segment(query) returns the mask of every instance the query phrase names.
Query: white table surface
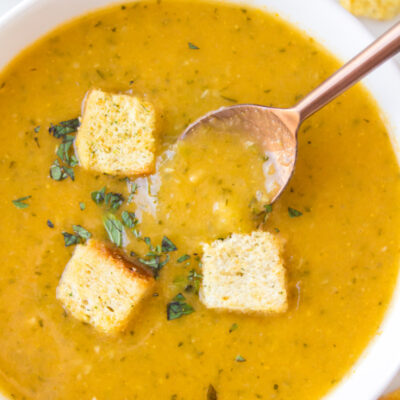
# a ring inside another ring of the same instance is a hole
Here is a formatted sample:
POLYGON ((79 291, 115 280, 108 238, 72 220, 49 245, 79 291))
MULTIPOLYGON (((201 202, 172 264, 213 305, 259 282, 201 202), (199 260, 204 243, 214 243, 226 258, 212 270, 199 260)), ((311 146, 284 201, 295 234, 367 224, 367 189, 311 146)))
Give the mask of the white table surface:
MULTIPOLYGON (((400 20, 400 16, 394 20, 390 21, 376 21, 364 18, 360 18, 361 21, 372 34, 377 37, 379 35, 389 28, 396 20, 400 20)), ((23 0, 0 0, 0 16, 6 12, 14 6, 21 2, 23 0)), ((388 388, 388 391, 390 391, 400 387, 400 370, 398 374, 394 379, 388 388)), ((396 56, 396 60, 399 64, 400 68, 400 55, 396 56)))

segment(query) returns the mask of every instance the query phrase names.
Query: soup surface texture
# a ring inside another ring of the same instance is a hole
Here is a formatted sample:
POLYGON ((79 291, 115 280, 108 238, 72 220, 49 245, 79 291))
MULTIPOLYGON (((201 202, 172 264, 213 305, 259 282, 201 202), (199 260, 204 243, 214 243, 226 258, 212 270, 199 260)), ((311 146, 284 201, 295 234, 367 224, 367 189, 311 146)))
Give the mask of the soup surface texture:
POLYGON ((22 53, 0 76, 0 210, 0 371, 3 390, 15 399, 139 399, 174 399, 178 400, 225 399, 318 399, 330 390, 347 372, 378 329, 393 290, 398 270, 400 234, 399 202, 400 188, 399 171, 387 133, 376 106, 361 86, 355 87, 307 121, 299 131, 299 156, 295 174, 286 191, 273 206, 264 223, 263 190, 263 160, 257 149, 235 136, 201 136, 176 145, 176 140, 187 124, 208 111, 239 102, 288 107, 328 76, 340 65, 313 40, 274 16, 247 8, 212 3, 163 1, 156 3, 129 3, 91 13, 55 30, 22 53), (149 237, 156 246, 165 234, 178 247, 159 274, 154 295, 146 300, 124 334, 106 337, 68 315, 54 296, 58 282, 74 246, 65 247, 62 232, 72 232, 72 224, 82 225, 98 239, 108 240, 102 220, 108 206, 94 203, 90 194, 105 187, 107 192, 121 193, 125 200, 115 214, 119 218, 123 210, 134 211, 139 222, 134 233, 126 228, 123 250, 144 256, 149 246, 139 237, 149 237), (89 173, 75 165, 75 179, 55 180, 48 175, 61 141, 48 133, 49 125, 80 116, 84 93, 95 87, 105 90, 129 92, 141 96, 154 103, 162 122, 156 174, 136 179, 137 191, 130 197, 134 184, 119 178, 89 173), (288 277, 289 311, 277 317, 208 311, 198 300, 196 289, 201 268, 201 244, 236 232, 251 232, 260 224, 285 242, 284 258, 288 277), (195 311, 176 320, 167 321, 166 305, 181 291, 195 311), (185 292, 189 276, 193 291, 185 292))

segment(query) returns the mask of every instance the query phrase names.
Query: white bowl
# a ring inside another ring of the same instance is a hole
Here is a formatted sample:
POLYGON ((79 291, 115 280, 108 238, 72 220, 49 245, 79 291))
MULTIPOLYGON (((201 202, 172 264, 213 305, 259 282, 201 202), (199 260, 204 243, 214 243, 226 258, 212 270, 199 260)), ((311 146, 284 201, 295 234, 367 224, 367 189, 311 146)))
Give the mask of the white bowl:
MULTIPOLYGON (((333 0, 309 0, 305 1, 293 0, 228 0, 234 3, 240 3, 265 9, 277 13, 316 39, 341 60, 347 60, 371 42, 373 38, 356 19, 346 12, 333 0)), ((376 400, 400 367, 400 348, 398 344, 400 336, 400 285, 399 280, 392 301, 377 335, 371 342, 357 363, 336 388, 326 396, 324 400, 376 400)), ((58 25, 76 16, 96 8, 116 2, 112 0, 25 0, 7 14, 0 18, 0 68, 2 68, 25 47, 44 34, 58 25)), ((378 103, 389 130, 392 142, 397 155, 400 161, 400 149, 398 145, 400 141, 400 73, 394 62, 388 62, 363 81, 378 103)))

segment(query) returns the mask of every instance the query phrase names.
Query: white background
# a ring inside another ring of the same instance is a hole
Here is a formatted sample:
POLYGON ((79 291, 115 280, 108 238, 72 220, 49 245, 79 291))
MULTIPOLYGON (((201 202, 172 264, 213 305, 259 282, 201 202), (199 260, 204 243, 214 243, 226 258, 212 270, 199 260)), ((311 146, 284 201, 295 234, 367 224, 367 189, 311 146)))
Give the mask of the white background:
MULTIPOLYGON (((396 20, 400 20, 400 16, 394 20, 382 22, 383 21, 375 21, 363 18, 359 18, 362 22, 371 33, 375 36, 377 36, 393 25, 396 20)), ((0 0, 0 16, 6 12, 14 6, 23 0, 0 0)), ((400 372, 390 386, 388 390, 391 390, 400 387, 400 372)), ((400 54, 396 58, 396 60, 400 65, 400 54)))

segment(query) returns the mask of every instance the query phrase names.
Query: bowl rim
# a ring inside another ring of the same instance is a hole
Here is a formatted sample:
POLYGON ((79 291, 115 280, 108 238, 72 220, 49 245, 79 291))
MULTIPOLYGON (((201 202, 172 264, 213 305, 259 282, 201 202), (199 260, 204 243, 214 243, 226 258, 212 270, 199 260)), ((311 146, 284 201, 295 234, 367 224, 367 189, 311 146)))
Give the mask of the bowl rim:
MULTIPOLYGON (((374 39, 361 22, 346 11, 334 0, 309 0, 305 3, 295 0, 212 0, 216 2, 234 4, 257 8, 277 15, 312 37, 334 56, 341 60, 349 59, 374 39)), ((392 298, 378 331, 351 369, 341 380, 323 399, 328 400, 340 400, 356 398, 366 400, 373 400, 380 396, 400 367, 400 353, 395 347, 400 336, 400 280, 398 275, 392 298)), ((3 51, 0 55, 0 70, 2 70, 23 50, 38 39, 58 26, 90 11, 112 4, 124 4, 119 0, 35 0, 23 0, 0 17, 0 47, 3 51), (33 23, 40 20, 40 24, 33 23)), ((400 69, 391 59, 362 81, 377 103, 387 127, 394 151, 400 161, 400 114, 397 110, 400 106, 400 69)), ((6 395, 0 396, 7 400, 6 395)), ((124 3, 133 2, 128 0, 124 3)))

